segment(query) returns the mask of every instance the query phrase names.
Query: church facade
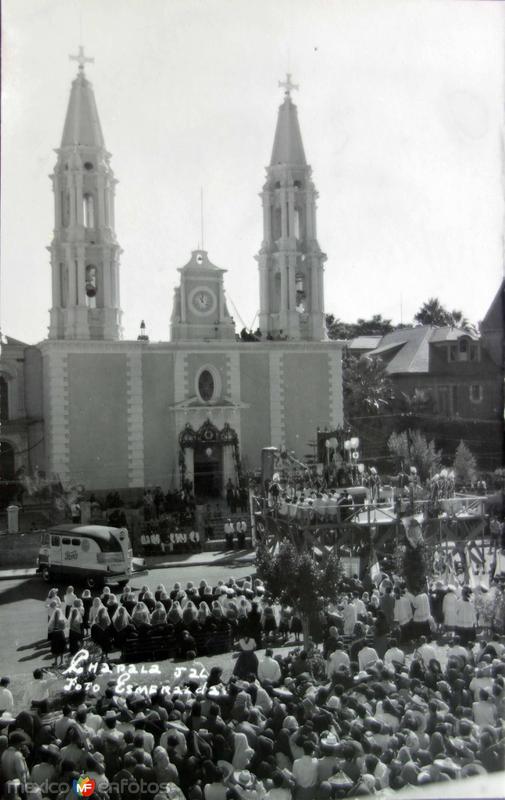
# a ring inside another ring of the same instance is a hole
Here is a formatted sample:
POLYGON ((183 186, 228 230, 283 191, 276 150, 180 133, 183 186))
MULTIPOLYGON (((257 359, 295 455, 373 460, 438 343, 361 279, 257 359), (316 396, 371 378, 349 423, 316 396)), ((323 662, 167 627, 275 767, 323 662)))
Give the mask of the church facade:
POLYGON ((324 340, 324 256, 317 242, 316 193, 304 150, 289 76, 278 117, 271 160, 262 193, 263 238, 257 258, 259 270, 259 332, 254 341, 242 341, 226 304, 225 270, 213 264, 204 250, 194 250, 187 264, 179 268, 180 280, 174 294, 169 342, 150 342, 145 336, 130 342, 121 339, 120 278, 120 247, 115 234, 115 182, 91 86, 81 58, 72 89, 52 180, 55 218, 53 241, 50 246, 52 301, 48 339, 34 346, 4 343, 0 369, 3 395, 2 460, 4 468, 32 472, 35 465, 64 484, 80 483, 88 490, 130 489, 158 485, 167 490, 190 480, 198 497, 221 495, 228 480, 237 481, 241 471, 258 470, 263 446, 286 448, 302 459, 319 426, 333 429, 343 424, 341 344, 324 340), (8 400, 19 395, 16 387, 22 380, 30 387, 23 410, 8 400), (23 350, 23 367, 12 368, 11 346, 23 350))

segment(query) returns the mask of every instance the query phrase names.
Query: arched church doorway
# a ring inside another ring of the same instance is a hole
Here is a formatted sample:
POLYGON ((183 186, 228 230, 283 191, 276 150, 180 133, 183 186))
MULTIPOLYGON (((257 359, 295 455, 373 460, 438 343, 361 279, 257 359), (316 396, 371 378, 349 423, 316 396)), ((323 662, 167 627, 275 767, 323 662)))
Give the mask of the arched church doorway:
POLYGON ((199 500, 224 496, 225 487, 229 479, 234 484, 238 484, 240 467, 238 436, 227 422, 220 431, 208 418, 196 432, 191 425, 187 424, 179 436, 180 453, 179 457, 181 474, 181 485, 190 484, 195 496, 199 500))
POLYGON ((223 461, 222 447, 215 444, 211 445, 202 443, 196 443, 194 450, 194 493, 197 498, 216 498, 220 496, 222 492, 223 482, 223 477, 222 473, 223 461))

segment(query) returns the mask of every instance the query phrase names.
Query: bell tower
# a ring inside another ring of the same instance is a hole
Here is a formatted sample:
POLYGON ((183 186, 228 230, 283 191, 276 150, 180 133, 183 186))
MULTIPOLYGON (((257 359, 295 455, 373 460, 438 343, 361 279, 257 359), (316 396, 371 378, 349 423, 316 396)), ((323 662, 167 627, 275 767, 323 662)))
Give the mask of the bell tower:
POLYGON ((287 74, 286 82, 279 82, 279 86, 285 89, 284 100, 279 110, 271 161, 266 170, 266 179, 261 196, 263 207, 263 241, 257 258, 260 276, 260 302, 259 325, 264 337, 319 341, 324 340, 324 294, 323 279, 325 256, 317 243, 316 220, 316 192, 311 176, 311 168, 306 161, 296 108, 291 98, 291 92, 298 88, 287 74))
POLYGON ((121 332, 121 312, 119 302, 119 258, 121 251, 115 236, 114 208, 115 180, 110 164, 110 154, 106 151, 92 86, 85 76, 85 64, 94 61, 85 56, 81 46, 78 55, 69 57, 78 62, 78 73, 72 85, 60 148, 56 150, 57 160, 52 178, 55 207, 54 237, 50 246, 52 277, 52 303, 49 333, 49 339, 106 340, 119 340, 121 332))

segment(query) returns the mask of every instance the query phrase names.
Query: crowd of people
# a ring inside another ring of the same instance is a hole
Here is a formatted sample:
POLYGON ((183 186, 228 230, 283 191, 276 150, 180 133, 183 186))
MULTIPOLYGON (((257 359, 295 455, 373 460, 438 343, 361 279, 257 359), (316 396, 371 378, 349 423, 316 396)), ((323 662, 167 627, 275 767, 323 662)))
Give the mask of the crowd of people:
POLYGON ((136 593, 128 585, 119 596, 105 586, 101 595, 92 597, 90 590, 83 590, 80 597, 75 594, 74 587, 69 586, 61 598, 57 588, 50 589, 46 602, 48 622, 48 639, 56 667, 62 663, 65 653, 75 654, 88 637, 107 655, 122 648, 125 641, 134 637, 145 639, 161 636, 172 643, 175 651, 183 659, 190 651, 201 656, 216 653, 214 639, 220 644, 225 633, 230 645, 246 633, 260 643, 265 636, 284 640, 291 634, 298 640, 301 630, 301 620, 288 609, 281 609, 265 602, 265 592, 261 581, 255 579, 241 582, 240 586, 233 581, 221 581, 213 588, 204 579, 197 587, 190 582, 184 587, 177 581, 169 592, 160 584, 153 593, 145 585, 136 593))
POLYGON ((191 648, 192 626, 213 623, 231 625, 237 654, 231 677, 217 664, 154 692, 119 691, 115 677, 99 695, 81 689, 67 696, 61 714, 47 716, 48 692, 40 670, 30 690, 35 700, 30 710, 16 714, 7 677, 0 682, 0 779, 4 798, 68 800, 73 781, 83 774, 96 782, 95 795, 100 800, 264 800, 312 800, 391 793, 406 786, 416 787, 499 771, 504 768, 505 642, 489 629, 477 635, 475 609, 468 589, 433 584, 431 592, 413 597, 397 577, 381 573, 367 592, 356 578, 324 613, 305 648, 274 656, 273 646, 301 633, 301 620, 290 610, 270 604, 261 581, 247 579, 195 586, 174 584, 169 593, 160 585, 152 595, 144 586, 136 597, 128 590, 118 599, 105 589, 101 597, 77 597, 70 586, 62 599, 54 589, 48 594, 49 619, 71 623, 79 615, 91 631, 105 619, 107 629, 121 630, 122 623, 142 631, 158 625, 176 626, 180 640, 190 637, 179 654, 191 665, 198 654, 191 648))

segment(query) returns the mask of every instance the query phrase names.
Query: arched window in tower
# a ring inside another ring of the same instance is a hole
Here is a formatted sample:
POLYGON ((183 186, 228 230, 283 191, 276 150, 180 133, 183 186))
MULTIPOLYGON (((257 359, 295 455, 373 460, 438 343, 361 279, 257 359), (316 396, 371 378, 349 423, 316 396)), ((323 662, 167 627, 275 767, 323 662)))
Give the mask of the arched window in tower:
POLYGON ((60 304, 63 309, 67 306, 68 284, 68 272, 64 263, 60 261, 59 266, 60 292, 60 304))
POLYGON ((282 236, 282 213, 280 207, 274 207, 272 210, 273 219, 272 220, 272 224, 273 240, 276 241, 282 236))
POLYGON ((299 272, 295 275, 296 298, 296 311, 299 313, 304 313, 306 309, 306 297, 305 282, 305 278, 304 274, 299 272))
POLYGON ((70 218, 70 197, 68 191, 61 191, 61 223, 64 228, 68 227, 70 218))
POLYGON ((279 272, 276 272, 274 278, 274 306, 272 310, 276 311, 280 310, 281 304, 281 276, 279 272))
POLYGON ((8 387, 8 383, 5 377, 2 375, 0 378, 0 421, 4 422, 9 419, 9 408, 8 387))
POLYGON ((298 208, 294 208, 294 235, 296 239, 301 239, 301 210, 298 208))
POLYGON ((83 197, 83 212, 84 226, 87 228, 95 228, 94 198, 92 194, 86 193, 83 197))
POLYGON ((85 273, 85 288, 88 308, 96 308, 97 280, 97 271, 95 265, 87 265, 85 273))

